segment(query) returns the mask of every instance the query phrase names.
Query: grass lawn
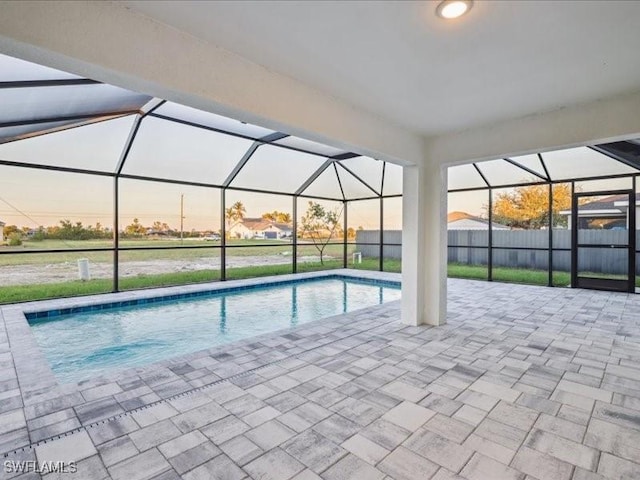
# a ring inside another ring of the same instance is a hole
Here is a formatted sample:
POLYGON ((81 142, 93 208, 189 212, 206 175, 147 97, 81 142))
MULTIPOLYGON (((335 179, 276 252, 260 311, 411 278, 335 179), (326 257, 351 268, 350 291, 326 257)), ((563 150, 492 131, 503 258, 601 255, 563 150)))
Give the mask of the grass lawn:
MULTIPOLYGON (((113 283, 111 279, 95 279, 85 282, 79 280, 55 283, 0 287, 0 304, 21 302, 54 298, 107 293, 113 291, 113 283)), ((133 276, 121 278, 119 284, 120 290, 128 290, 216 281, 220 280, 220 270, 200 270, 194 271, 133 276)), ((292 273, 292 264, 253 266, 226 269, 227 280, 232 280, 292 273)), ((299 262, 298 267, 298 272, 305 272, 327 270, 342 268, 342 257, 325 260, 323 265, 319 262, 299 262)), ((379 265, 377 259, 371 258, 363 258, 362 264, 350 265, 349 268, 368 270, 377 270, 379 265)), ((400 262, 396 260, 388 260, 384 262, 385 271, 400 271, 400 262)))
MULTIPOLYGON (((112 279, 95 279, 87 282, 75 281, 34 285, 24 285, 0 287, 0 304, 63 297, 77 296, 111 292, 113 287, 112 279)), ((194 271, 141 275, 130 277, 120 278, 120 290, 127 290, 218 281, 220 277, 220 270, 201 270, 194 271)), ((495 281, 542 285, 546 285, 548 280, 548 271, 497 267, 492 270, 495 281)), ((227 269, 227 279, 231 280, 274 275, 288 274, 292 272, 292 264, 252 266, 227 269)), ((487 280, 487 268, 483 266, 448 264, 448 277, 487 280)), ((336 246, 341 250, 333 252, 334 257, 325 260, 323 265, 319 262, 299 262, 298 273, 342 268, 342 246, 336 246)), ((363 258, 361 264, 349 264, 348 268, 367 270, 379 270, 378 258, 363 258)), ((553 272, 554 286, 568 286, 570 282, 570 274, 566 272, 553 272)), ((393 272, 401 272, 401 261, 388 259, 384 261, 384 271, 393 272)), ((636 285, 640 287, 640 279, 636 279, 636 285)))
MULTIPOLYGON (((493 267, 493 280, 502 282, 517 283, 546 286, 548 282, 548 274, 547 270, 520 269, 517 268, 493 267)), ((453 278, 476 279, 486 280, 488 273, 487 267, 480 265, 467 265, 451 263, 448 266, 448 276, 453 278)), ((570 283, 570 273, 553 271, 553 282, 554 286, 568 286, 570 283)))
MULTIPOLYGON (((503 282, 529 284, 546 286, 548 282, 548 272, 544 270, 521 269, 501 267, 493 267, 493 280, 503 282)), ((487 280, 487 270, 486 266, 476 265, 448 264, 448 277, 487 280)), ((570 285, 571 281, 571 277, 570 272, 554 271, 552 277, 554 286, 560 286, 565 287, 570 285)), ((584 272, 583 275, 591 277, 600 277, 613 278, 611 276, 595 273, 584 272)), ((635 280, 636 287, 640 287, 640 275, 635 280)))

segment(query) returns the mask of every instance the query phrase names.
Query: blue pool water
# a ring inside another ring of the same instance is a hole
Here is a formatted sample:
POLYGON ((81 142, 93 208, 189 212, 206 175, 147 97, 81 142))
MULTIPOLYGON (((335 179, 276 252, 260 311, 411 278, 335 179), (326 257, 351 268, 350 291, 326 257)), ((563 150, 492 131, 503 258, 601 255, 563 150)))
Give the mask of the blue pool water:
POLYGON ((204 296, 75 313, 67 315, 44 316, 48 314, 29 315, 29 322, 38 343, 49 361, 53 371, 61 383, 75 382, 114 370, 143 365, 290 327, 400 298, 399 284, 354 280, 343 277, 281 284, 258 288, 211 293, 204 296))

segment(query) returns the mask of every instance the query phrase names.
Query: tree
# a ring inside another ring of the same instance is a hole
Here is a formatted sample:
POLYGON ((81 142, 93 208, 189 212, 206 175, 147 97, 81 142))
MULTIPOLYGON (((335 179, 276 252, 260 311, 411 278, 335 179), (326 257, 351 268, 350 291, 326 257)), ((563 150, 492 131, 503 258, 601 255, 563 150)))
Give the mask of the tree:
POLYGON ((32 235, 31 240, 36 241, 42 241, 46 239, 47 237, 46 231, 44 227, 43 226, 39 226, 32 235))
POLYGON ((305 214, 301 219, 300 229, 302 237, 306 237, 311 239, 314 245, 319 252, 321 264, 323 264, 323 257, 324 251, 334 234, 339 225, 341 213, 337 209, 331 210, 327 209, 318 203, 309 200, 307 210, 305 214))
POLYGON ((230 207, 225 209, 225 219, 227 232, 226 235, 228 239, 229 233, 228 231, 233 224, 240 221, 245 218, 246 209, 241 201, 237 201, 230 207))
POLYGON ((278 213, 277 209, 272 212, 267 212, 262 214, 262 217, 263 219, 275 222, 276 221, 276 217, 278 213))
POLYGON ((65 219, 66 220, 60 220, 60 227, 57 233, 60 239, 69 240, 85 240, 93 237, 92 232, 83 226, 82 222, 77 222, 73 223, 69 220, 65 219))
POLYGON ((230 207, 225 210, 225 217, 227 221, 229 226, 230 226, 232 222, 236 222, 240 221, 245 218, 246 209, 241 201, 237 201, 230 207))
POLYGON ((159 233, 169 234, 171 231, 171 227, 165 222, 158 221, 154 221, 152 224, 151 229, 154 233, 158 234, 159 233))
MULTIPOLYGON (((532 185, 513 188, 508 191, 501 192, 496 196, 493 206, 493 221, 515 228, 536 229, 549 225, 548 213, 548 185, 532 185)), ((567 210, 571 208, 571 188, 569 184, 558 184, 553 187, 552 226, 567 227, 567 216, 558 214, 562 210, 567 210)))
POLYGON ((8 245, 13 247, 22 245, 22 239, 21 235, 19 231, 16 231, 11 233, 8 237, 8 245))
POLYGON ((13 233, 19 233, 19 230, 17 226, 15 225, 6 225, 4 228, 4 234, 7 238, 13 233))
POLYGON ((278 216, 277 217, 277 222, 282 223, 288 224, 292 223, 292 219, 291 214, 282 212, 279 212, 278 216))
POLYGON ((282 212, 275 210, 273 212, 269 212, 262 214, 262 218, 273 222, 289 224, 293 221, 290 213, 282 212))
POLYGON ((147 228, 140 224, 138 218, 134 218, 132 223, 130 225, 126 226, 124 231, 125 235, 130 236, 141 236, 147 233, 147 228))

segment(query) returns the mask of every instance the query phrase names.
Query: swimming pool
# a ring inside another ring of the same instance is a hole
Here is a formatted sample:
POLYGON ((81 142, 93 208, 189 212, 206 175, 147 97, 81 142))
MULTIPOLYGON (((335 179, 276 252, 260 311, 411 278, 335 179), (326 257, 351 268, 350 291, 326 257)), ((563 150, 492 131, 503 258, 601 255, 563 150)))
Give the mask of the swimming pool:
POLYGON ((55 375, 61 383, 75 382, 114 370, 144 365, 309 322, 400 298, 400 284, 393 282, 384 282, 335 276, 301 281, 291 281, 261 286, 257 285, 220 291, 202 292, 190 297, 174 296, 144 300, 136 305, 105 304, 73 309, 73 313, 63 310, 27 314, 27 318, 37 342, 48 360, 55 375))

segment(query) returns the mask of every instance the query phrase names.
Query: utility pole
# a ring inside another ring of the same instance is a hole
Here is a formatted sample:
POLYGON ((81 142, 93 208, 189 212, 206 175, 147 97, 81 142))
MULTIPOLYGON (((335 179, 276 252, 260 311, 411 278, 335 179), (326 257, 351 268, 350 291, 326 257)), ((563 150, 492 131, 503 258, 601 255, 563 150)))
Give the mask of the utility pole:
POLYGON ((181 194, 180 203, 180 235, 181 245, 183 242, 184 220, 184 194, 181 194))

